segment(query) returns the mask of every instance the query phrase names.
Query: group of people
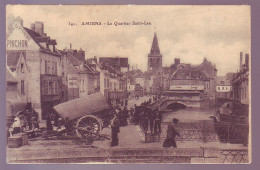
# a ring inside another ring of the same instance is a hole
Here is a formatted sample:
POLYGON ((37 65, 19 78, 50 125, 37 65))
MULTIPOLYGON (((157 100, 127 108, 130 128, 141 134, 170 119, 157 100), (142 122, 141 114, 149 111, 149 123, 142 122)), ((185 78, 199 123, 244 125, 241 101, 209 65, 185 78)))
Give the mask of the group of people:
POLYGON ((13 120, 13 122, 10 128, 9 129, 9 135, 13 135, 21 132, 26 130, 30 130, 39 129, 39 119, 38 114, 32 107, 31 103, 28 103, 26 106, 24 111, 21 111, 16 114, 13 120))
POLYGON ((150 133, 153 135, 158 134, 156 135, 160 135, 161 133, 161 128, 162 116, 162 112, 157 108, 156 108, 152 110, 148 108, 145 108, 143 112, 143 115, 141 116, 143 121, 142 120, 141 125, 145 132, 146 134, 150 129, 150 133))
MULTIPOLYGON (((128 124, 128 119, 130 119, 131 123, 138 124, 144 129, 145 133, 149 132, 153 135, 160 135, 162 131, 161 125, 163 117, 163 112, 158 109, 160 108, 151 109, 148 107, 152 102, 152 100, 155 101, 159 99, 159 97, 154 98, 146 101, 142 102, 140 106, 135 105, 128 111, 127 107, 127 103, 126 102, 124 107, 120 106, 120 104, 114 107, 114 117, 111 122, 111 136, 112 138, 111 143, 111 147, 116 146, 118 146, 119 142, 118 134, 119 134, 121 125, 122 126, 127 126, 128 124)), ((175 127, 179 120, 175 118, 174 118, 170 124, 169 122, 167 129, 167 133, 165 141, 163 143, 163 147, 177 147, 175 140, 175 137, 180 135, 176 129, 175 127)))

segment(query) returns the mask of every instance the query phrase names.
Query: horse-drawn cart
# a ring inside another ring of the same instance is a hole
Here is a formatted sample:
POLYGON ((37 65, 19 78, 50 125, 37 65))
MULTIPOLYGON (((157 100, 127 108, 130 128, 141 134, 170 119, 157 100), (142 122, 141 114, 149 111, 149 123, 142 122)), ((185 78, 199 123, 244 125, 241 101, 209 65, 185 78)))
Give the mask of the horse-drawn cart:
POLYGON ((113 117, 113 109, 107 102, 106 98, 99 93, 89 95, 79 98, 54 106, 54 109, 57 113, 65 122, 65 127, 71 131, 75 131, 77 136, 84 139, 92 139, 94 140, 100 137, 101 130, 109 125, 113 117))

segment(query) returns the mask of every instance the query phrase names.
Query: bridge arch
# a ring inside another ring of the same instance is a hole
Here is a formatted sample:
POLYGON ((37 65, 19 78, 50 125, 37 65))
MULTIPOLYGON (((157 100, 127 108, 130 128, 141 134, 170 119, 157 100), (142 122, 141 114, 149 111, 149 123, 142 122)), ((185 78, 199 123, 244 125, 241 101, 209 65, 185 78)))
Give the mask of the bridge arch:
POLYGON ((167 103, 167 104, 166 108, 172 110, 186 109, 187 107, 187 105, 185 103, 181 102, 171 102, 167 103))

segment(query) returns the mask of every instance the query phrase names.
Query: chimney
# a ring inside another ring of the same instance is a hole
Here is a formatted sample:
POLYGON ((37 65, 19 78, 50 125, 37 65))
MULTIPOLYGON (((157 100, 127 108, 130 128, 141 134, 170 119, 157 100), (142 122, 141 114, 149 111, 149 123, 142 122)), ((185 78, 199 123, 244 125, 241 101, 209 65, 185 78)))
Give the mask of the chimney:
POLYGON ((70 43, 70 49, 72 49, 72 43, 70 43))
POLYGON ((34 31, 35 31, 35 24, 33 22, 31 25, 31 30, 34 31))
POLYGON ((98 57, 94 56, 94 60, 97 64, 97 58, 98 57))
POLYGON ((245 54, 245 66, 248 71, 249 68, 249 54, 245 54))
POLYGON ((19 16, 14 19, 19 22, 21 25, 22 27, 23 25, 23 19, 19 16))
POLYGON ((180 63, 180 58, 175 58, 174 63, 175 65, 179 65, 180 63))
POLYGON ((37 21, 34 23, 35 29, 34 31, 38 33, 42 36, 44 36, 44 26, 43 22, 39 22, 37 21))
POLYGON ((239 71, 242 71, 243 65, 243 52, 240 52, 240 64, 239 71))

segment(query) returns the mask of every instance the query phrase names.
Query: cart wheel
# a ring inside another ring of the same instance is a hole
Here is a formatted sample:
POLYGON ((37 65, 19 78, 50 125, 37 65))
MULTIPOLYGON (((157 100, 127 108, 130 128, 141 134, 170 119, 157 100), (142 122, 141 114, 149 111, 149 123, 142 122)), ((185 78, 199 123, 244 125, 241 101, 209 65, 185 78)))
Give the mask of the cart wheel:
POLYGON ((98 138, 100 133, 101 133, 102 128, 102 124, 100 120, 96 117, 92 115, 86 115, 88 116, 84 116, 79 119, 76 124, 76 133, 78 137, 83 138, 87 138, 92 137, 94 140, 98 138))
POLYGON ((27 119, 26 116, 21 114, 21 115, 18 116, 19 120, 20 119, 21 128, 22 132, 26 127, 27 123, 27 119))

